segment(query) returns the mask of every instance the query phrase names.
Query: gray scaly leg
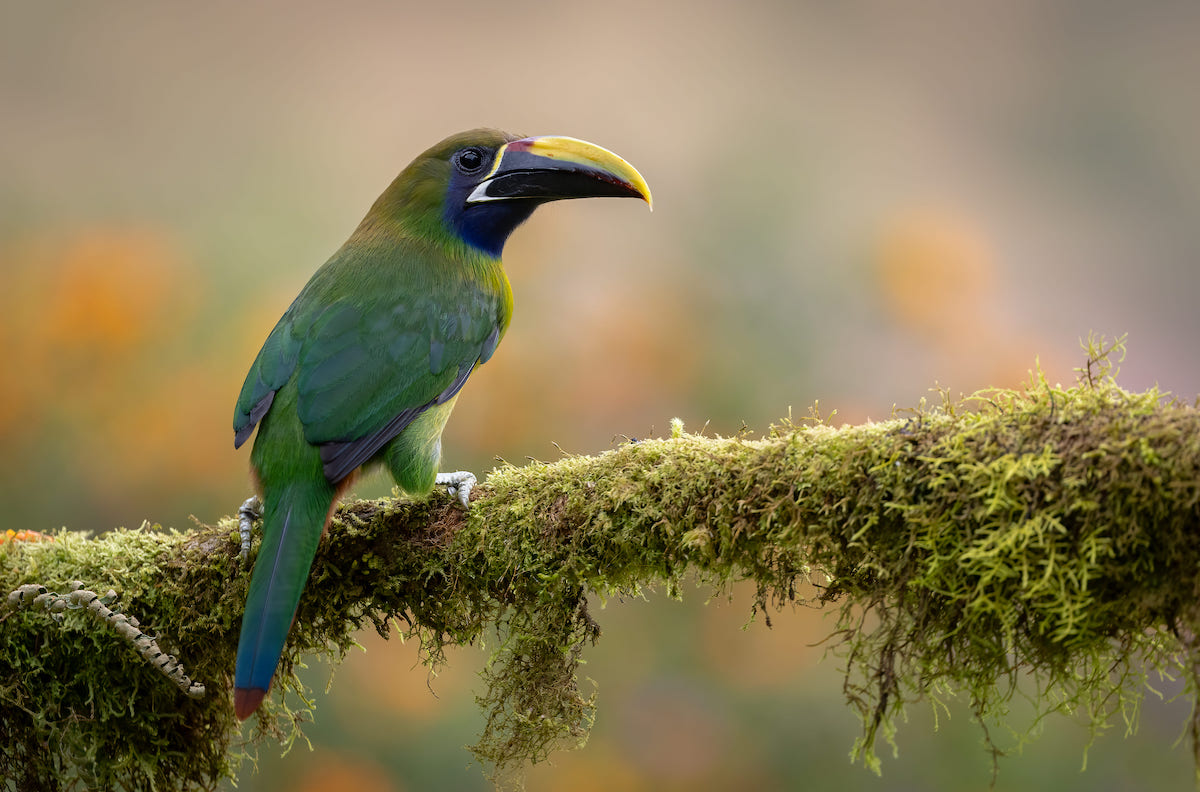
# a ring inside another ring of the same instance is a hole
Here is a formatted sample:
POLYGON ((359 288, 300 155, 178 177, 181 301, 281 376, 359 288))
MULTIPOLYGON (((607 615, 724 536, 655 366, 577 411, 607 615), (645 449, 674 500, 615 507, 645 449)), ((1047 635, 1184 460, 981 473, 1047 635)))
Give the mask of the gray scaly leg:
POLYGON ((246 499, 238 510, 238 518, 241 547, 239 554, 239 561, 246 562, 251 546, 251 534, 253 522, 261 518, 262 504, 258 496, 252 496, 246 499))

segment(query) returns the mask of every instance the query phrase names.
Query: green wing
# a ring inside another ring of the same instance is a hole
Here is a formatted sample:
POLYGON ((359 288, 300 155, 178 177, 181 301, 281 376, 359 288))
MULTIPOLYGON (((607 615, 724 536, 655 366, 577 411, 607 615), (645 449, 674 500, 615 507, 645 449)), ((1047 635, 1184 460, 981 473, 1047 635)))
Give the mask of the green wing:
POLYGON ((304 293, 292 304, 277 324, 260 350, 247 375, 235 406, 234 426, 235 434, 235 448, 240 448, 269 409, 276 393, 294 373, 298 359, 302 340, 296 333, 296 314, 304 293))
POLYGON ((298 371, 298 412, 308 442, 320 446, 326 477, 335 482, 366 461, 407 426, 424 409, 454 397, 477 363, 489 357, 500 336, 499 298, 464 287, 449 295, 442 289, 409 290, 393 299, 375 298, 365 305, 343 299, 328 306, 318 317, 300 352, 298 371))
POLYGON ((270 407, 275 392, 294 375, 298 392, 297 409, 307 442, 320 446, 326 479, 336 483, 365 462, 429 406, 445 402, 458 393, 476 364, 488 360, 495 348, 507 319, 504 293, 468 276, 467 269, 421 260, 415 266, 393 267, 374 261, 369 268, 335 259, 319 271, 271 334, 247 376, 235 419, 236 440, 243 440, 270 407))

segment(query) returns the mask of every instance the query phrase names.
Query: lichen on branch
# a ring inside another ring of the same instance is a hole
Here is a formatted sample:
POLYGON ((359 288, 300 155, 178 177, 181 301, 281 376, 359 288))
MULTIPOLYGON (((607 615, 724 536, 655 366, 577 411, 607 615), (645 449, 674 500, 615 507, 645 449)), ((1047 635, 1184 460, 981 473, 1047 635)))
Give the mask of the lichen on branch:
POLYGON ((68 610, 85 610, 110 627, 133 647, 141 657, 156 668, 190 697, 203 698, 206 692, 204 686, 194 682, 187 676, 181 663, 173 656, 162 652, 153 638, 140 630, 137 618, 109 609, 108 603, 116 598, 116 593, 110 590, 104 597, 84 588, 82 581, 72 581, 68 594, 60 594, 38 584, 26 584, 9 594, 3 608, 9 610, 25 607, 47 612, 55 621, 61 621, 63 613, 68 610))
MULTIPOLYGON (((441 662, 445 646, 474 642, 498 630, 499 642, 483 674, 485 727, 474 752, 502 773, 585 739, 597 703, 578 689, 577 664, 601 631, 586 607, 590 598, 660 589, 676 595, 691 577, 721 589, 746 578, 757 583, 756 611, 802 601, 839 609, 832 644, 845 667, 845 697, 864 722, 856 753, 874 767, 877 740, 889 739, 906 705, 922 698, 963 695, 982 724, 1005 714, 1017 675, 1032 675, 1043 711, 1085 711, 1097 730, 1115 716, 1133 716, 1149 669, 1183 673, 1195 699, 1197 605, 1200 593, 1200 412, 1154 391, 1130 394, 1115 383, 1108 364, 1120 351, 1095 345, 1078 384, 1064 389, 1034 375, 1022 391, 991 391, 899 412, 891 420, 836 428, 820 420, 777 425, 763 439, 699 437, 675 426, 670 437, 627 443, 602 454, 494 470, 465 514, 446 499, 357 501, 341 507, 319 550, 270 701, 250 728, 254 735, 294 739, 307 707, 294 671, 302 653, 318 652, 341 658, 367 623, 388 636, 397 625, 420 638, 429 662, 441 662)), ((246 748, 232 714, 228 691, 248 570, 239 562, 235 520, 189 532, 116 531, 94 541, 65 531, 52 542, 0 546, 0 583, 7 592, 34 581, 52 588, 76 579, 97 590, 109 590, 188 666, 209 695, 191 700, 130 652, 113 651, 116 637, 80 620, 55 628, 25 610, 0 615, 0 774, 36 788, 74 779, 86 786, 157 789, 214 786, 246 748)))

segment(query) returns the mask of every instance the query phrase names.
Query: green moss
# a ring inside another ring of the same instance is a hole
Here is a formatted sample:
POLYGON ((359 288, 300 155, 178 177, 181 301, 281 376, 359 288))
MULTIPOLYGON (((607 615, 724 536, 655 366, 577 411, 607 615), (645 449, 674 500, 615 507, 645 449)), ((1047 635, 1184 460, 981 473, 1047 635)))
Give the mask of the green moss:
MULTIPOLYGON (((1095 347, 1077 386, 1062 389, 1034 376, 1023 391, 994 391, 909 411, 885 422, 834 428, 817 419, 798 426, 786 421, 761 439, 701 437, 674 426, 669 438, 630 443, 599 455, 494 471, 466 516, 443 498, 417 503, 391 499, 350 504, 341 509, 318 554, 271 700, 245 733, 293 741, 309 709, 293 671, 302 652, 342 656, 365 623, 387 636, 400 618, 432 662, 442 661, 444 646, 486 640, 495 649, 484 673, 486 726, 474 752, 506 778, 526 763, 585 740, 597 702, 577 681, 577 662, 601 632, 587 610, 588 595, 636 594, 657 586, 676 596, 691 575, 721 590, 743 578, 757 582, 757 612, 804 598, 839 610, 832 642, 846 669, 845 695, 865 724, 854 753, 873 767, 878 739, 890 740, 907 703, 956 695, 966 697, 984 731, 1005 715, 1018 675, 1032 676, 1042 712, 1084 712, 1098 731, 1114 719, 1134 719, 1148 670, 1183 673, 1195 698, 1195 633, 1200 595, 1200 414, 1153 391, 1132 395, 1116 386, 1108 363, 1120 350, 1095 347)), ((231 520, 187 534, 121 530, 96 541, 64 532, 55 543, 17 543, 0 548, 0 581, 11 590, 28 582, 63 591, 76 578, 95 591, 116 590, 120 609, 140 620, 210 693, 191 701, 102 626, 67 611, 57 624, 44 613, 14 611, 0 617, 6 666, 0 666, 0 772, 27 788, 52 788, 72 778, 87 786, 141 789, 212 787, 248 748, 233 718, 227 693, 247 575, 238 564, 235 524, 231 520)))
MULTIPOLYGON (((21 789, 94 788, 168 788, 179 786, 176 778, 214 779, 231 772, 227 735, 234 734, 231 714, 215 695, 193 700, 141 656, 137 650, 87 609, 68 609, 54 615, 28 608, 6 612, 0 619, 4 664, 0 676, 0 774, 21 789)), ((179 604, 189 594, 169 589, 160 564, 165 549, 178 549, 188 540, 182 534, 165 534, 147 527, 140 531, 114 531, 101 542, 63 531, 51 542, 18 543, 0 548, 0 565, 6 585, 37 583, 55 591, 71 591, 73 578, 87 581, 88 588, 121 592, 111 607, 137 617, 151 633, 162 623, 176 624, 188 610, 179 604), (161 616, 165 609, 174 612, 171 618, 161 616)), ((203 647, 204 632, 178 627, 158 639, 164 650, 187 659, 189 671, 204 679, 222 680, 222 656, 203 647)), ((193 603, 203 609, 204 597, 193 603)))

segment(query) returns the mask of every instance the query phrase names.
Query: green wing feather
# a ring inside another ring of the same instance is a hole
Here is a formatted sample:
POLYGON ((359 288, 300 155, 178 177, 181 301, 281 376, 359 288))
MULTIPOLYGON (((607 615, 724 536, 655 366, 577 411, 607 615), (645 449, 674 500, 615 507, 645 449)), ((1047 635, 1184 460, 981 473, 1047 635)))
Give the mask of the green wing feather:
POLYGON ((302 340, 295 333, 295 315, 301 301, 299 296, 281 318, 260 350, 246 377, 235 406, 234 426, 235 434, 235 448, 240 448, 248 438, 272 404, 276 392, 285 384, 295 371, 302 340))
POLYGON ((498 260, 461 262, 422 245, 393 243, 385 258, 346 246, 320 270, 280 320, 250 369, 235 410, 235 443, 239 446, 270 407, 275 394, 292 376, 296 377, 298 415, 308 443, 321 447, 326 476, 334 483, 368 460, 428 407, 448 401, 458 392, 475 366, 491 357, 511 313, 511 297, 498 260))

